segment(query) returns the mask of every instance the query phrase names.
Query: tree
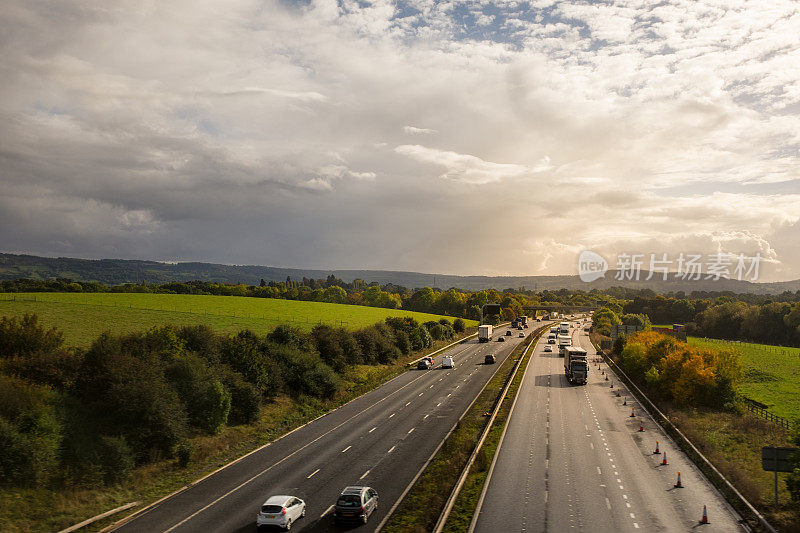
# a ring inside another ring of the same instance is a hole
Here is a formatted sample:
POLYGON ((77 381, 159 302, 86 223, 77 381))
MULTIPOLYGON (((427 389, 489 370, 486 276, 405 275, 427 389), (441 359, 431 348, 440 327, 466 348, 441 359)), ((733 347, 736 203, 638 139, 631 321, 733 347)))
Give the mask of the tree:
POLYGON ((456 333, 463 333, 466 329, 464 320, 460 318, 458 318, 454 320, 453 324, 453 328, 456 333))
POLYGON ((5 358, 30 356, 35 353, 44 352, 52 352, 60 348, 63 343, 63 333, 55 328, 46 329, 40 325, 36 314, 26 314, 20 319, 13 317, 0 317, 0 357, 5 358))

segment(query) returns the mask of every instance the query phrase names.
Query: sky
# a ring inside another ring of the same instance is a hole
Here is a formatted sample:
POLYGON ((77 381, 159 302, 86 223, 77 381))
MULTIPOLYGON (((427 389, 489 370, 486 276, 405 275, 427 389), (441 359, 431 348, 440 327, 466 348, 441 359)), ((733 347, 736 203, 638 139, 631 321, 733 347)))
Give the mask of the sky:
POLYGON ((800 4, 793 1, 684 0, 599 2, 483 1, 146 1, 0 0, 0 251, 56 256, 194 261, 331 269, 389 269, 469 275, 575 275, 577 256, 586 249, 602 254, 613 265, 618 254, 739 253, 762 256, 761 281, 800 279, 800 4))

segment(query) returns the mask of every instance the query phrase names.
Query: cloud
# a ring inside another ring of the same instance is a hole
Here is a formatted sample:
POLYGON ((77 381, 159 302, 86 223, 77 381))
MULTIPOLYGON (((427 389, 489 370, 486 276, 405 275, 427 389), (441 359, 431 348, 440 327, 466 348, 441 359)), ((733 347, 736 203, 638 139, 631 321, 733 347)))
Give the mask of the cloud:
POLYGON ((428 148, 420 145, 400 145, 395 148, 396 153, 408 156, 419 161, 445 167, 446 171, 438 177, 470 184, 483 184, 501 181, 506 178, 512 178, 532 175, 550 169, 548 157, 543 158, 538 166, 532 167, 515 164, 504 164, 489 162, 472 155, 428 148))
POLYGON ((403 130, 405 133, 414 135, 421 134, 435 134, 439 132, 433 129, 425 128, 419 128, 411 126, 403 126, 403 130))
POLYGON ((217 2, 117 3, 99 10, 76 0, 38 3, 5 0, 0 25, 0 241, 8 249, 54 254, 182 259, 313 267, 380 268, 476 273, 574 273, 574 251, 596 245, 609 254, 622 249, 759 249, 774 259, 774 277, 799 277, 800 129, 799 15, 793 1, 721 3, 708 0, 672 0, 623 4, 539 1, 452 2, 404 1, 217 2), (492 237, 510 227, 527 228, 523 247, 508 247, 492 237), (488 198, 503 202, 502 221, 485 215, 488 198), (476 237, 491 243, 478 250, 476 237))

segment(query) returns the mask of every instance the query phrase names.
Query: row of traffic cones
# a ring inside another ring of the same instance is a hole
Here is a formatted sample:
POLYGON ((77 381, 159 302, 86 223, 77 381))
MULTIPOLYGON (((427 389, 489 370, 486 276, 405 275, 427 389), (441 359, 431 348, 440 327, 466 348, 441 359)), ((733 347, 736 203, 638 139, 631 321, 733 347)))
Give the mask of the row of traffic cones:
MULTIPOLYGON (((656 455, 662 454, 662 458, 661 465, 664 466, 668 465, 667 455, 666 451, 660 451, 659 446, 659 441, 656 441, 656 446, 653 454, 656 455)), ((710 523, 708 519, 707 506, 704 504, 702 517, 699 522, 699 524, 706 524, 710 523)), ((681 477, 681 472, 677 471, 677 478, 673 488, 684 488, 681 477)), ((630 419, 636 416, 634 406, 631 409, 630 419)), ((639 432, 643 432, 644 430, 643 422, 640 421, 639 432)), ((616 397, 621 397, 621 390, 619 387, 616 393, 616 397)), ((609 381, 608 377, 603 370, 600 374, 605 376, 605 380, 609 381)), ((623 405, 627 405, 627 395, 623 401, 623 405)), ((613 388, 613 382, 610 383, 610 388, 613 388)))

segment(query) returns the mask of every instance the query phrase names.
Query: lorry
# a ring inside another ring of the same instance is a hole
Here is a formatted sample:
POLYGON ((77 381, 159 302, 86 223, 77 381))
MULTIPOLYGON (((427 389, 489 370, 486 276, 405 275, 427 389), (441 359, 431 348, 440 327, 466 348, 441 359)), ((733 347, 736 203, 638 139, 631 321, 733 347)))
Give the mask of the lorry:
POLYGON ((519 317, 518 318, 518 319, 524 328, 528 326, 528 317, 523 315, 519 317))
POLYGON ((587 354, 586 350, 578 347, 569 346, 565 348, 565 358, 564 360, 565 374, 569 382, 585 385, 587 382, 588 371, 587 354))
POLYGON ((559 331, 559 327, 557 326, 553 326, 551 327, 550 328, 550 333, 554 333, 554 334, 558 335, 559 331))
POLYGON ((565 349, 571 346, 572 342, 571 341, 571 336, 567 335, 558 335, 557 340, 557 344, 559 348, 559 355, 563 358, 565 355, 565 349))
POLYGON ((570 333, 570 323, 568 322, 561 322, 559 325, 558 330, 559 328, 559 333, 563 335, 566 335, 570 333))
POLYGON ((480 325, 478 329, 478 338, 479 342, 489 342, 492 337, 492 325, 480 325))
POLYGON ((559 313, 557 312, 551 312, 550 314, 550 318, 552 319, 556 319, 559 318, 559 313))

